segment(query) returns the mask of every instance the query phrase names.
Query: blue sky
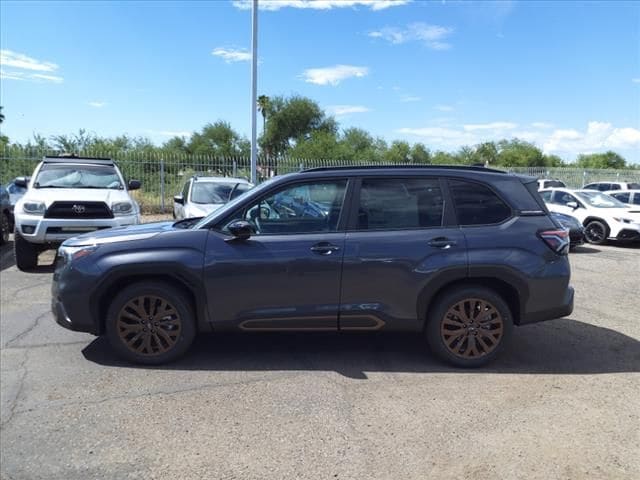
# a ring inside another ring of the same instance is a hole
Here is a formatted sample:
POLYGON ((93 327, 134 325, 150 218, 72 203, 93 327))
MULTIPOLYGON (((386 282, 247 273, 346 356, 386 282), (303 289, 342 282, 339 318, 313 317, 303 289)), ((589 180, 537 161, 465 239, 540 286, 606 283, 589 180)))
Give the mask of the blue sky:
MULTIPOLYGON (((520 137, 570 161, 579 153, 612 149, 640 163, 640 2, 431 2, 400 0, 286 0, 271 2, 263 0, 259 18, 259 95, 307 95, 336 116, 342 127, 358 126, 384 138, 423 142, 432 149, 452 150, 487 140, 520 137)), ((250 11, 245 1, 156 2, 11 2, 0 3, 0 45, 2 49, 1 102, 6 119, 1 128, 12 140, 25 141, 35 132, 47 135, 76 132, 80 127, 104 136, 123 134, 147 136, 159 144, 174 134, 185 135, 221 118, 247 137, 250 130, 250 11)))

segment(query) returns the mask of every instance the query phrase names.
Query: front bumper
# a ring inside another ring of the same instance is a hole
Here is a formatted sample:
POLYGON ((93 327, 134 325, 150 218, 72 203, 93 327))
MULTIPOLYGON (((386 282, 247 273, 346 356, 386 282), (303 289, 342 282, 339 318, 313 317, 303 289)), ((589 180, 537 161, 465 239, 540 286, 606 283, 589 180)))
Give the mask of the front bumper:
POLYGON ((51 290, 51 310, 56 322, 61 326, 70 330, 99 335, 99 327, 91 310, 90 297, 92 287, 95 283, 95 277, 79 271, 62 265, 59 259, 57 259, 51 290))
POLYGON ((81 234, 96 230, 114 227, 135 225, 140 223, 140 217, 136 214, 111 218, 99 219, 63 219, 45 218, 40 216, 20 214, 15 217, 15 221, 16 229, 24 239, 32 243, 40 244, 51 243, 62 243, 63 241, 81 234), (32 230, 31 234, 26 232, 32 230))

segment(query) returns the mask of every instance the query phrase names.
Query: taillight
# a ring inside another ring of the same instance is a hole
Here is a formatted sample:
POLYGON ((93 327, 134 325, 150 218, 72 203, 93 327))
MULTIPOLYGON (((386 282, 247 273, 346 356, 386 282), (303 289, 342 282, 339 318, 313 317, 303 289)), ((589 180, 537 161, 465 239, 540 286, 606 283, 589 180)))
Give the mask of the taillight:
POLYGON ((570 240, 569 235, 569 231, 566 229, 554 229, 541 231, 539 233, 540 238, 555 252, 559 254, 567 254, 569 249, 570 240))

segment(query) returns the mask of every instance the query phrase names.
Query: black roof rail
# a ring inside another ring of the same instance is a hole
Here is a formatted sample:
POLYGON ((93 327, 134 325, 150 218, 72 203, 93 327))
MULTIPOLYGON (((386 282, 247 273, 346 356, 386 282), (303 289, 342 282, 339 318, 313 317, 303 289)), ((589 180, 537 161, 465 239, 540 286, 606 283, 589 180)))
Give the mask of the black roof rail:
POLYGON ((90 157, 78 156, 74 154, 72 155, 48 156, 43 156, 43 163, 80 163, 89 164, 110 165, 114 165, 114 161, 110 158, 102 157, 90 157))
POLYGON ((506 171, 483 167, 478 166, 436 165, 431 164, 427 165, 405 164, 392 164, 390 165, 363 165, 341 166, 317 167, 302 170, 301 173, 326 171, 355 170, 397 169, 434 169, 453 170, 472 171, 498 173, 506 174, 506 171))

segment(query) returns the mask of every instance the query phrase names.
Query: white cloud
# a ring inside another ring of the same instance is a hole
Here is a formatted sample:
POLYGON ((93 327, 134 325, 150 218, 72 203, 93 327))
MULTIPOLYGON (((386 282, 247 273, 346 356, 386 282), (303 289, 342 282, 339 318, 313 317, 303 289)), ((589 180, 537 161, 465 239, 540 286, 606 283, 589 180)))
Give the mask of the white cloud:
POLYGON ((535 122, 531 123, 531 125, 532 127, 540 129, 549 129, 554 127, 554 125, 550 123, 544 122, 535 122))
POLYGON ((624 149, 640 147, 640 130, 631 127, 617 128, 611 124, 606 122, 591 121, 587 123, 587 131, 580 131, 573 129, 568 130, 560 129, 553 131, 551 135, 544 141, 543 147, 546 152, 569 152, 582 153, 608 149, 624 149))
MULTIPOLYGON (((286 8, 308 9, 321 10, 330 10, 334 8, 351 8, 360 6, 369 8, 374 11, 378 11, 397 6, 401 6, 409 3, 413 0, 259 0, 259 10, 274 11, 286 8)), ((252 8, 252 0, 234 0, 232 5, 242 10, 248 10, 252 8)))
POLYGON ((480 124, 472 124, 464 125, 463 128, 466 131, 471 131, 469 132, 478 131, 490 131, 488 130, 496 131, 509 130, 517 128, 517 124, 509 122, 490 122, 492 123, 480 124))
POLYGON ((46 82, 59 83, 63 83, 63 78, 58 76, 42 74, 31 73, 19 71, 8 71, 0 70, 0 79, 5 80, 9 80, 28 81, 38 83, 46 82))
POLYGON ((212 55, 217 56, 223 58, 226 63, 240 62, 245 61, 250 61, 252 57, 250 52, 245 49, 236 49, 219 47, 212 50, 212 55))
POLYGON ((454 111, 454 107, 449 105, 436 105, 434 108, 437 110, 444 112, 449 112, 454 111))
POLYGON ((103 101, 90 101, 92 102, 88 102, 88 105, 95 108, 101 108, 107 105, 107 103, 103 101))
POLYGON ((415 41, 423 42, 427 47, 436 50, 445 50, 451 48, 450 44, 443 41, 453 33, 453 28, 436 25, 432 25, 420 22, 409 24, 406 28, 390 27, 385 27, 379 30, 369 32, 369 36, 373 38, 381 38, 393 44, 400 44, 415 41))
POLYGON ((418 96, 408 95, 403 95, 400 97, 400 101, 404 103, 418 102, 422 100, 422 98, 418 96))
POLYGON ((9 67, 16 70, 8 70, 0 69, 0 79, 5 80, 12 80, 36 82, 42 82, 63 83, 63 78, 57 75, 51 75, 58 70, 59 66, 54 63, 41 61, 23 54, 4 49, 0 51, 0 66, 5 67, 9 67), (32 73, 34 72, 47 72, 45 73, 32 73))
POLYGON ((164 131, 150 130, 146 130, 147 134, 154 135, 166 137, 190 137, 192 134, 192 132, 186 131, 164 131))
POLYGON ((331 67, 307 69, 303 72, 302 77, 307 83, 311 83, 319 85, 330 85, 335 86, 345 79, 355 77, 359 78, 368 75, 369 71, 368 67, 364 67, 348 65, 336 65, 331 67))
POLYGON ((338 116, 342 116, 351 114, 356 113, 363 113, 368 112, 371 110, 365 106, 357 105, 332 105, 325 108, 332 114, 338 116))
POLYGON ((10 67, 27 70, 50 72, 56 71, 59 67, 57 64, 50 62, 46 62, 40 61, 26 55, 4 49, 0 51, 0 64, 6 67, 10 67))

